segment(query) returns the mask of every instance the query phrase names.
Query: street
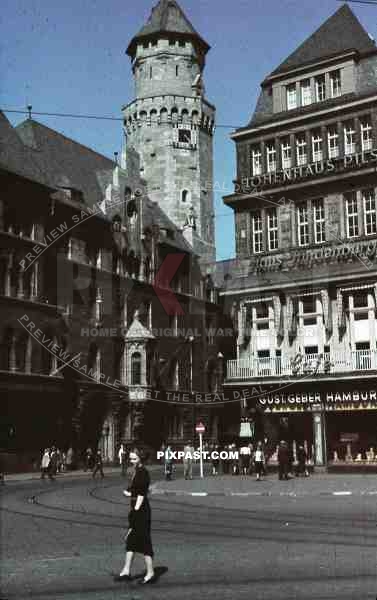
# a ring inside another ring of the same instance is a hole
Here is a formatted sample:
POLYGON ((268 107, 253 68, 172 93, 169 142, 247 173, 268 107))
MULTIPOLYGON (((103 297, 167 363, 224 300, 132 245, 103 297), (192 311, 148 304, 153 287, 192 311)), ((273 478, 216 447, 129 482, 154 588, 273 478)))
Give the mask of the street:
MULTIPOLYGON (((37 482, 31 481, 8 484, 2 488, 2 599, 40 598, 46 600, 93 600, 154 598, 257 599, 351 599, 377 598, 376 574, 377 510, 374 495, 328 496, 315 495, 299 496, 226 496, 221 494, 204 497, 153 494, 151 500, 153 515, 152 533, 155 550, 155 566, 168 569, 154 585, 141 588, 136 580, 129 583, 115 583, 112 578, 122 567, 123 543, 128 505, 121 493, 125 482, 118 476, 111 475, 98 482, 87 478, 37 482)), ((134 564, 135 575, 143 573, 143 562, 140 556, 134 564)), ((157 471, 155 480, 162 475, 157 471)))

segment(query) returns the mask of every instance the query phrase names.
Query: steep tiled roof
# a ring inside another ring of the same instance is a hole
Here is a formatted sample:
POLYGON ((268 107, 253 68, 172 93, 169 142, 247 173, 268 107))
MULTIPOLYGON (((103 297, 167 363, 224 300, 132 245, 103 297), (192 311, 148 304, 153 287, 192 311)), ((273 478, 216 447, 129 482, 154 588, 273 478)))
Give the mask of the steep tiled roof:
POLYGON ((135 47, 138 40, 156 35, 165 34, 180 34, 187 37, 193 38, 202 48, 206 53, 209 49, 209 46, 198 33, 186 16, 176 0, 160 0, 156 6, 152 8, 151 14, 147 22, 138 33, 131 41, 127 49, 127 54, 132 56, 135 51, 135 47))
POLYGON ((350 50, 355 50, 361 54, 376 50, 376 46, 374 41, 370 37, 347 4, 344 4, 328 19, 285 60, 273 72, 271 75, 282 73, 296 67, 307 64, 350 50))
POLYGON ((29 118, 14 128, 25 146, 33 151, 33 156, 44 176, 53 186, 70 188, 78 190, 83 193, 85 204, 92 205, 103 200, 105 189, 112 179, 112 172, 115 165, 113 161, 54 130, 29 118))
POLYGON ((26 147, 2 111, 0 111, 0 168, 10 171, 30 180, 54 188, 53 184, 48 175, 39 163, 33 151, 28 147, 26 147))

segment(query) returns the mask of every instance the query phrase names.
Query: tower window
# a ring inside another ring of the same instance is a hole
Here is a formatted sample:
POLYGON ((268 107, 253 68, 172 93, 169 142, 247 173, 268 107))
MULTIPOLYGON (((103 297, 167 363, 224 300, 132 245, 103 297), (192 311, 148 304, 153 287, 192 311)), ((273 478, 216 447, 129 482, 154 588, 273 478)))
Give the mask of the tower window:
POLYGON ((176 75, 178 78, 179 72, 179 67, 177 64, 175 68, 176 70, 176 75))
POLYGON ((138 352, 136 352, 132 354, 131 359, 131 385, 140 385, 141 383, 141 354, 138 352))
POLYGON ((152 78, 153 74, 152 66, 150 66, 150 78, 152 78))
POLYGON ((178 141, 181 143, 187 143, 187 144, 191 143, 191 131, 187 129, 179 129, 178 132, 178 141))
POLYGON ((179 47, 184 47, 186 46, 186 42, 182 40, 179 40, 179 47))
POLYGON ((186 202, 188 198, 188 189, 187 191, 186 189, 182 191, 181 198, 182 202, 186 202))

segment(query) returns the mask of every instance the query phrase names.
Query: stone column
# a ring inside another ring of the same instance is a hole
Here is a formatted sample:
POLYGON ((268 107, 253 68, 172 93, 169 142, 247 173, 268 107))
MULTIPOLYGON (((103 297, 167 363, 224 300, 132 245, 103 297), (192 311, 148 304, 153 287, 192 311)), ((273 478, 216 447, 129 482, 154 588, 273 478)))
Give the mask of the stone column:
POLYGON ((323 412, 318 405, 313 413, 313 428, 314 450, 314 464, 317 466, 325 466, 327 461, 326 458, 326 450, 325 427, 325 416, 323 412))

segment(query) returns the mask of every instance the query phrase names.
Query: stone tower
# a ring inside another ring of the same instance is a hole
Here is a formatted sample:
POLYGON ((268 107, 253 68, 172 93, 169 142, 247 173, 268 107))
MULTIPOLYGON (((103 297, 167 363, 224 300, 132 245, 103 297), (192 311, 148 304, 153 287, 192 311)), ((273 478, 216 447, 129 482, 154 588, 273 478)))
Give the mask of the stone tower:
POLYGON ((215 109, 204 97, 203 73, 208 45, 195 30, 175 0, 161 0, 153 9, 147 23, 131 41, 126 52, 131 57, 135 88, 135 99, 123 109, 124 124, 127 137, 125 159, 127 163, 127 147, 135 149, 140 156, 140 175, 147 180, 149 197, 158 204, 175 224, 183 230, 195 253, 211 264, 215 258, 215 240, 213 186, 213 140, 215 109))

